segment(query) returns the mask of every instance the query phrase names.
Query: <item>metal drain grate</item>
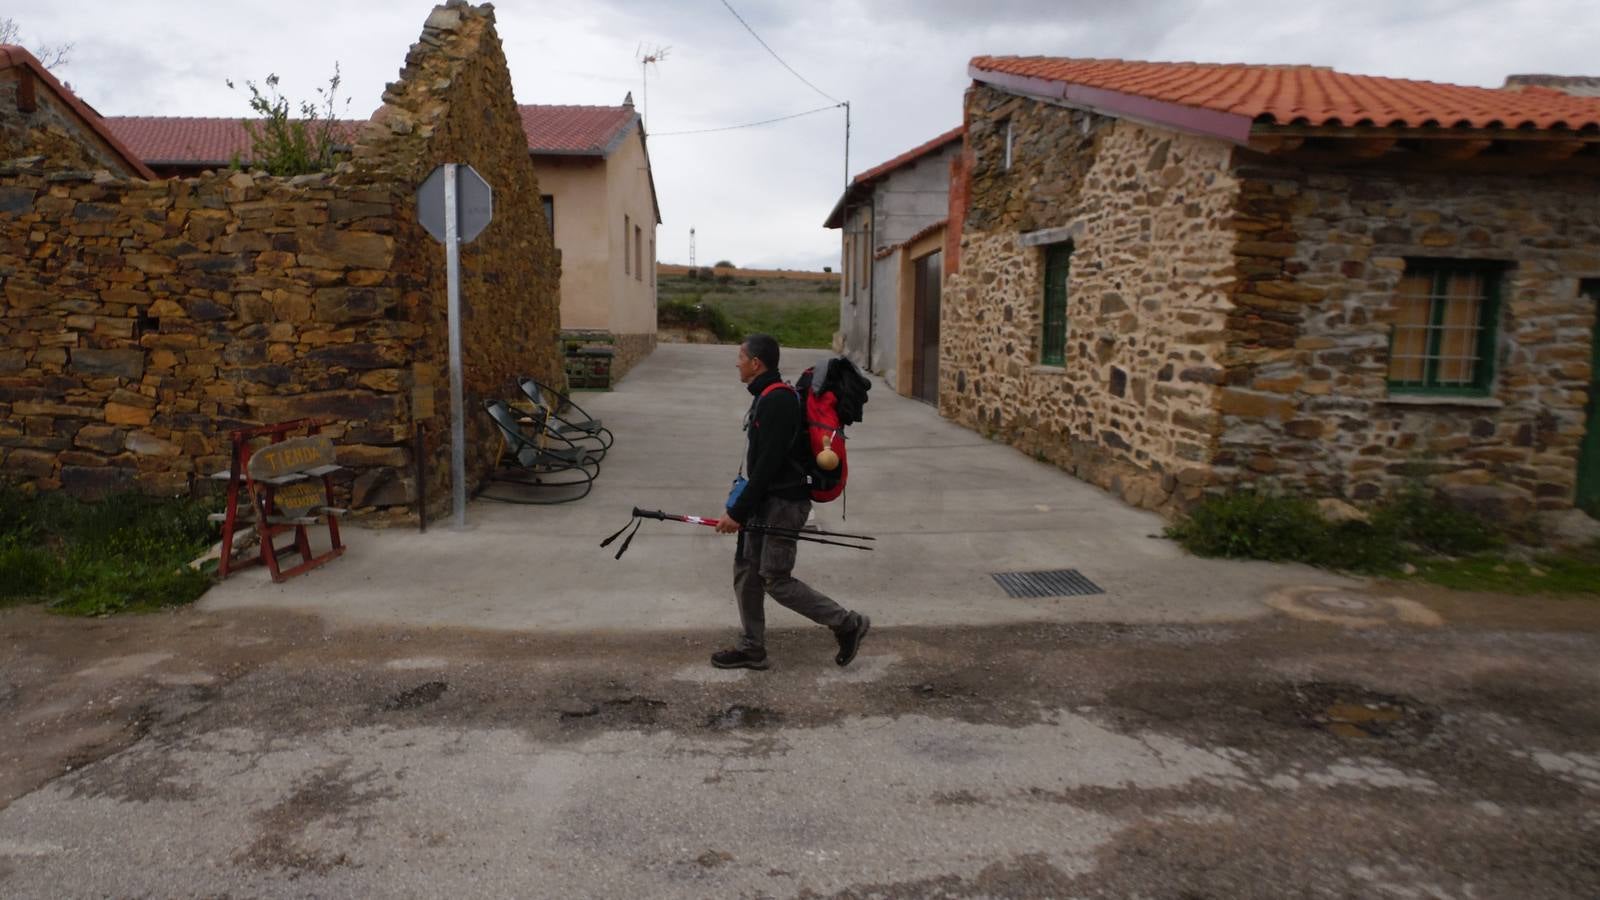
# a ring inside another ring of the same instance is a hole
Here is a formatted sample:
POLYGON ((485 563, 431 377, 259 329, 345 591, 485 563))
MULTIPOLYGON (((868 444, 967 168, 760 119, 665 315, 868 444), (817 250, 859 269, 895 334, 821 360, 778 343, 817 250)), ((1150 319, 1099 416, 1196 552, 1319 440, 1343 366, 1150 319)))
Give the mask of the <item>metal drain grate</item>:
POLYGON ((991 573, 994 579, 1009 597, 1034 597, 1077 596, 1103 594, 1103 589, 1074 569, 1044 571, 991 573))

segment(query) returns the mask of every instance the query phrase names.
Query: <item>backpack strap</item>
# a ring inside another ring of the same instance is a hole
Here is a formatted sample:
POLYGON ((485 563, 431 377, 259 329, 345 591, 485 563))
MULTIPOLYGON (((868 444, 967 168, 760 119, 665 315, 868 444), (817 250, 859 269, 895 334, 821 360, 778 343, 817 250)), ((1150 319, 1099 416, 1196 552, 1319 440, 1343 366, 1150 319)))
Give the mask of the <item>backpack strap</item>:
MULTIPOLYGON (((809 448, 809 438, 805 403, 796 387, 786 382, 779 381, 765 387, 758 398, 757 403, 771 393, 781 388, 787 388, 795 398, 799 407, 801 422, 795 440, 802 443, 809 448)), ((805 470, 798 462, 794 460, 791 453, 790 460, 791 466, 799 476, 801 484, 810 485, 809 477, 805 470)), ((759 429, 759 421, 752 419, 751 425, 759 429)), ((740 472, 742 477, 743 465, 741 461, 740 472)))
MULTIPOLYGON (((801 402, 801 410, 802 418, 804 418, 805 409, 803 404, 800 400, 800 394, 796 388, 788 383, 780 381, 772 384, 763 389, 758 399, 758 404, 760 399, 764 399, 767 395, 781 388, 785 388, 791 391, 796 398, 797 402, 801 402)), ((753 427, 759 427, 759 421, 752 420, 753 427)))

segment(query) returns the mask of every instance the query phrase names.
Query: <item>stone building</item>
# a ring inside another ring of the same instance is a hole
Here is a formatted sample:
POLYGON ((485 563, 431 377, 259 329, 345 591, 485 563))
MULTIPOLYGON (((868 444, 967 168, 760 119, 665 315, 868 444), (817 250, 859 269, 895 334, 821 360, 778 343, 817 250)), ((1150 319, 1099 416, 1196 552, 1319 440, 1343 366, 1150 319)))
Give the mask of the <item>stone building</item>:
MULTIPOLYGON (((656 331, 655 243, 660 216, 643 124, 629 97, 619 106, 517 104, 516 108, 561 262, 561 325, 566 330, 602 333, 616 348, 609 370, 614 381, 655 348, 656 331)), ((104 119, 110 130, 155 172, 165 176, 189 177, 226 169, 237 159, 247 164, 251 153, 250 139, 240 118, 213 117, 113 116, 104 119)), ((337 129, 351 142, 366 123, 340 119, 337 129)))
POLYGON ((154 173, 109 130, 103 119, 60 82, 23 47, 0 44, 0 144, 0 153, 6 158, 44 157, 54 160, 59 166, 83 169, 102 169, 123 177, 154 178, 154 173))
POLYGON ((1319 67, 1169 64, 1047 58, 977 57, 965 103, 967 143, 959 190, 971 198, 951 215, 960 245, 944 290, 940 401, 942 414, 1047 459, 1139 506, 1174 512, 1211 489, 1260 482, 1327 496, 1370 501, 1417 477, 1516 514, 1593 502, 1600 493, 1600 438, 1589 406, 1600 269, 1600 102, 1547 91, 1514 92, 1348 75, 1319 67))
MULTIPOLYGON (((920 333, 913 327, 902 342, 903 324, 914 326, 912 311, 904 309, 900 301, 904 255, 898 252, 910 238, 925 236, 924 231, 947 217, 951 162, 960 152, 963 131, 958 127, 855 176, 828 216, 824 227, 841 229, 841 310, 838 349, 862 367, 880 375, 902 395, 913 395, 912 379, 926 355, 914 344, 914 335, 926 333, 927 317, 920 333)), ((937 305, 933 306, 933 347, 937 347, 937 305)), ((936 383, 927 385, 926 394, 930 400, 936 383)))
POLYGON ((442 161, 468 161, 495 187, 495 220, 461 253, 469 477, 475 484, 495 458, 499 443, 487 416, 472 413, 481 397, 509 396, 517 376, 531 374, 559 385, 557 255, 548 233, 491 8, 454 0, 433 10, 379 111, 358 135, 349 161, 334 172, 285 178, 238 172, 151 181, 136 157, 123 168, 106 158, 102 142, 79 129, 52 130, 73 140, 13 141, 13 135, 35 133, 14 96, 0 96, 0 279, 0 477, 89 496, 126 488, 178 494, 227 464, 230 428, 308 416, 330 419, 340 461, 351 470, 336 501, 366 516, 403 518, 414 513, 421 471, 432 504, 449 502, 448 412, 444 251, 416 221, 414 194, 421 181, 442 161))

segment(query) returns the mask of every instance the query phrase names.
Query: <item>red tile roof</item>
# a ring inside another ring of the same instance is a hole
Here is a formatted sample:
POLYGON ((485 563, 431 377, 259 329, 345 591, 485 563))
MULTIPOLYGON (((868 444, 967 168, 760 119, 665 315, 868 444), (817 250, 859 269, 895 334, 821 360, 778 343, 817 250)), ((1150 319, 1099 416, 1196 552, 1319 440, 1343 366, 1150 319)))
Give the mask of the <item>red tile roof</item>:
POLYGON ((0 70, 17 67, 25 70, 61 99, 63 103, 119 157, 125 162, 133 173, 142 178, 155 179, 155 175, 145 164, 136 152, 127 147, 109 126, 109 122, 86 104, 56 78, 26 49, 16 45, 0 44, 0 70))
POLYGON ((960 141, 963 131, 962 125, 952 129, 885 162, 871 168, 859 174, 852 179, 852 185, 861 185, 881 177, 953 142, 960 141))
POLYGON ((965 131, 961 125, 865 171, 854 177, 831 211, 824 224, 825 228, 842 228, 845 205, 861 195, 871 183, 929 154, 961 140, 965 131))
POLYGON ((608 155, 638 117, 631 106, 518 105, 523 127, 529 138, 530 152, 552 154, 608 155))
MULTIPOLYGON (((249 159, 250 141, 240 118, 164 117, 139 117, 114 116, 106 118, 107 123, 131 150, 149 164, 228 164, 236 153, 244 159, 249 159)), ((350 140, 363 122, 352 120, 339 120, 337 126, 346 141, 350 140)))
POLYGON ((1543 130, 1600 128, 1600 101, 1545 92, 1521 92, 1341 73, 1325 67, 1230 64, 1168 63, 1046 57, 979 57, 972 59, 969 69, 975 79, 991 73, 1061 84, 1242 117, 1264 124, 1325 126, 1515 128, 1543 130))
MULTIPOLYGON (((154 164, 220 165, 229 163, 236 152, 248 159, 249 141, 240 118, 115 116, 104 119, 114 133, 141 159, 154 164)), ((562 155, 607 155, 637 117, 630 107, 547 106, 522 105, 518 108, 531 153, 562 155)), ((339 120, 348 141, 364 123, 358 120, 339 120)))

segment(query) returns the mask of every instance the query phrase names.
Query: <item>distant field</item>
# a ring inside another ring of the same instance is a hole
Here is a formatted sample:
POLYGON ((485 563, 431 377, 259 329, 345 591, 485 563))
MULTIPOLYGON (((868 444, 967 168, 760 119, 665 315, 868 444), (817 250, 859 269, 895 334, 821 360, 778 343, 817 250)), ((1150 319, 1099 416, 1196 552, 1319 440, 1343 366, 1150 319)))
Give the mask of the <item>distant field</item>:
MULTIPOLYGON (((809 281, 831 281, 837 289, 839 278, 838 273, 819 272, 799 270, 775 270, 716 267, 712 270, 715 275, 727 274, 737 278, 778 278, 809 281)), ((688 265, 658 264, 658 278, 664 276, 683 276, 689 273, 688 265)))
POLYGON ((747 333, 758 332, 770 333, 784 346, 806 348, 829 348, 839 325, 838 276, 828 273, 718 269, 712 279, 691 278, 687 266, 658 266, 659 328, 665 338, 734 343, 747 333))

